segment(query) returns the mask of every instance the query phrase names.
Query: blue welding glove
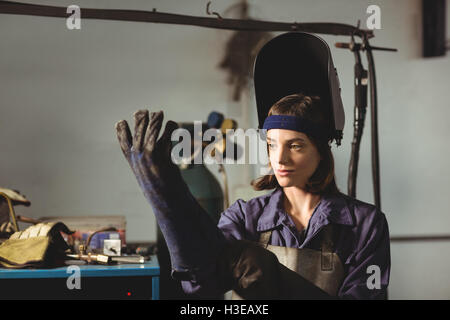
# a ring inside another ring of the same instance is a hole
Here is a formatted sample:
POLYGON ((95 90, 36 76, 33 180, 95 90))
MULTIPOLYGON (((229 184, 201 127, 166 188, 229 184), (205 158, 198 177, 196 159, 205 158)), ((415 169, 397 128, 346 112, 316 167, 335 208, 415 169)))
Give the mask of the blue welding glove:
POLYGON ((151 205, 162 233, 166 241, 171 259, 173 277, 184 280, 196 280, 196 275, 216 261, 225 243, 225 238, 213 220, 194 198, 182 177, 178 166, 171 161, 171 133, 179 126, 174 122, 169 120, 160 139, 157 140, 162 126, 163 118, 163 112, 152 112, 149 120, 149 112, 145 110, 139 110, 134 114, 135 128, 133 138, 126 120, 119 121, 116 125, 118 139, 122 150, 132 169, 145 196, 151 205))

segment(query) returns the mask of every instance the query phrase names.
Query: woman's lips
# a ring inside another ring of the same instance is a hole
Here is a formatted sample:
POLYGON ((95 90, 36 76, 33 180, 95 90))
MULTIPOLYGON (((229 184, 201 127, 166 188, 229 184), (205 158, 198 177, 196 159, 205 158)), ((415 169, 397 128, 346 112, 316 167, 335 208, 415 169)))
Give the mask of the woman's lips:
POLYGON ((293 170, 277 170, 278 175, 282 176, 286 176, 291 174, 295 171, 293 170))

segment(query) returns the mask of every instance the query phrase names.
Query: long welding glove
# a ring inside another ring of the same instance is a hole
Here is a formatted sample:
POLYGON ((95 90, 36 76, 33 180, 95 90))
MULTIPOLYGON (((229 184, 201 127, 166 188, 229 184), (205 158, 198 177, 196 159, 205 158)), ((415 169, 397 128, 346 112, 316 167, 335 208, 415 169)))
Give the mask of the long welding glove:
POLYGON ((203 275, 202 270, 206 269, 216 262, 225 242, 225 238, 213 220, 197 202, 184 181, 177 165, 173 163, 170 154, 172 145, 171 138, 172 132, 179 126, 174 122, 169 120, 160 139, 157 140, 163 121, 163 112, 152 112, 149 120, 149 112, 145 110, 139 110, 134 114, 135 126, 134 136, 132 136, 126 120, 119 121, 116 125, 117 136, 122 150, 146 198, 150 203, 169 250, 171 260, 173 277, 182 280, 196 280, 203 275))

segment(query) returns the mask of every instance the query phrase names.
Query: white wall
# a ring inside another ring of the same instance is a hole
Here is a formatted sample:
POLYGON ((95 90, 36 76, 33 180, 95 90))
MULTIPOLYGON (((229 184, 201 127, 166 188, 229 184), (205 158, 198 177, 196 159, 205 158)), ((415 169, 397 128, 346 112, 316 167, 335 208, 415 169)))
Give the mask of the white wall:
MULTIPOLYGON (((32 207, 17 209, 25 215, 38 217, 45 215, 101 215, 122 214, 127 216, 127 237, 129 241, 149 241, 155 239, 155 220, 117 144, 114 125, 120 119, 132 120, 132 113, 139 108, 163 109, 167 119, 178 121, 205 120, 210 110, 216 110, 236 119, 243 128, 256 125, 254 97, 250 98, 248 123, 240 105, 231 101, 230 89, 225 83, 227 74, 217 68, 230 32, 196 27, 124 22, 82 20, 82 30, 67 31, 64 19, 24 16, 0 15, 0 186, 20 189, 32 202, 32 207)), ((450 96, 450 56, 428 59, 421 58, 421 0, 380 1, 332 0, 284 1, 252 0, 252 16, 265 20, 292 22, 335 22, 355 25, 358 19, 364 24, 368 15, 365 10, 370 3, 380 5, 382 29, 377 31, 371 45, 398 48, 398 53, 376 52, 375 57, 379 94, 379 139, 380 143, 382 208, 388 219, 391 235, 450 234, 449 196, 448 137, 450 133, 448 100, 450 96)), ((392 265, 390 298, 450 298, 450 243, 392 243, 392 265)), ((334 49, 334 41, 348 41, 347 37, 322 36, 330 45, 340 77, 347 119, 342 148, 334 148, 338 185, 345 193, 351 140, 353 133, 353 56, 348 51, 334 49)), ((77 4, 83 7, 123 8, 169 12, 201 16, 205 14, 206 1, 122 1, 116 0, 92 1, 40 0, 41 4, 62 5, 77 4)), ((370 147, 370 117, 368 113, 360 157, 357 197, 364 201, 373 202, 370 147)), ((250 167, 227 166, 232 200, 243 195, 233 192, 256 176, 250 167)), ((213 1, 213 9, 222 13, 233 1, 213 1)))

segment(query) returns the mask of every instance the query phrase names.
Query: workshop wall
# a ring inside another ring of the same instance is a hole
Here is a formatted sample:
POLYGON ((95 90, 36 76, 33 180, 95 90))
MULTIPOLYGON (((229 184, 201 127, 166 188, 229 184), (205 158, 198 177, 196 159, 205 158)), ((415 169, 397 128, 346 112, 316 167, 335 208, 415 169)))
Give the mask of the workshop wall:
MULTIPOLYGON (((205 28, 160 24, 83 20, 81 30, 67 30, 64 19, 24 16, 0 15, 0 186, 20 190, 32 203, 30 208, 17 208, 18 212, 28 216, 125 215, 127 220, 127 241, 154 241, 156 237, 155 219, 117 143, 114 124, 123 118, 132 123, 132 115, 137 109, 164 110, 165 120, 184 121, 205 120, 211 110, 219 111, 236 120, 241 128, 256 127, 256 114, 252 83, 246 99, 237 103, 232 101, 232 89, 226 84, 227 74, 217 67, 224 54, 224 46, 232 32, 205 28)), ((381 30, 376 30, 372 45, 397 48, 398 53, 374 52, 379 94, 379 132, 382 210, 387 216, 391 235, 450 234, 449 195, 450 194, 448 157, 450 153, 447 138, 450 134, 449 117, 450 56, 429 59, 421 58, 421 0, 376 1, 330 0, 286 1, 250 0, 252 17, 264 20, 292 22, 336 22, 356 25, 359 18, 364 29, 367 16, 366 9, 372 3, 381 7, 381 30)), ((392 269, 389 295, 391 299, 450 298, 450 263, 450 242, 391 243, 392 269)), ((330 45, 340 78, 346 117, 343 145, 334 149, 337 183, 345 194, 353 131, 353 55, 348 51, 334 48, 334 42, 349 41, 347 37, 322 36, 330 45)), ((206 1, 195 0, 185 1, 111 0, 93 1, 39 0, 41 4, 64 6, 77 3, 80 7, 117 8, 147 10, 205 16, 206 1)), ((368 114, 361 147, 357 191, 358 199, 373 203, 370 138, 370 114, 368 114)), ((226 165, 232 201, 256 195, 248 186, 251 179, 258 176, 258 167, 226 165)), ((212 2, 213 11, 222 12, 235 1, 212 2)), ((209 167, 221 182, 216 166, 209 167)))

